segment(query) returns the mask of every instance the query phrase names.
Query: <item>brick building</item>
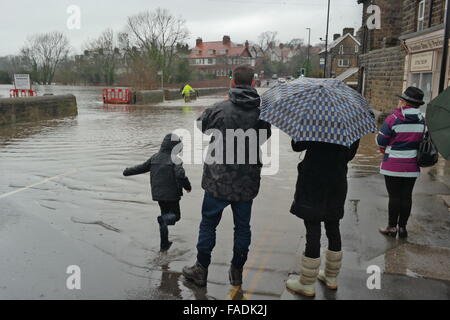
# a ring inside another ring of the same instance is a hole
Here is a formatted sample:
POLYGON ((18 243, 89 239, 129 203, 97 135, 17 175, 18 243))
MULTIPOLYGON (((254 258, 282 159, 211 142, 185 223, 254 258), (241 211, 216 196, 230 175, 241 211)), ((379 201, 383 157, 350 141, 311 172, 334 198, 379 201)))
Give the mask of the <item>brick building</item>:
MULTIPOLYGON (((334 34, 333 41, 328 47, 328 55, 327 53, 328 60, 326 73, 326 77, 333 78, 337 78, 351 86, 356 87, 358 86, 359 56, 361 44, 354 34, 354 28, 344 28, 342 36, 339 34, 334 34)), ((321 58, 325 58, 325 50, 322 50, 319 54, 321 58)))
POLYGON ((400 1, 382 0, 358 0, 358 3, 363 5, 363 26, 358 33, 362 41, 360 60, 360 89, 364 96, 370 100, 374 108, 381 111, 389 112, 399 103, 396 95, 401 93, 407 86, 412 85, 422 88, 426 95, 425 100, 428 101, 437 95, 441 59, 442 59, 443 28, 445 0, 404 0, 400 1), (366 24, 371 14, 368 10, 369 5, 378 5, 381 10, 381 29, 369 29, 366 24))
POLYGON ((190 65, 204 75, 209 75, 212 77, 219 78, 228 77, 229 73, 235 68, 240 65, 246 65, 255 66, 256 60, 251 53, 248 41, 243 45, 234 44, 229 36, 224 36, 222 41, 204 42, 200 37, 196 41, 196 45, 192 50, 188 58, 190 65))

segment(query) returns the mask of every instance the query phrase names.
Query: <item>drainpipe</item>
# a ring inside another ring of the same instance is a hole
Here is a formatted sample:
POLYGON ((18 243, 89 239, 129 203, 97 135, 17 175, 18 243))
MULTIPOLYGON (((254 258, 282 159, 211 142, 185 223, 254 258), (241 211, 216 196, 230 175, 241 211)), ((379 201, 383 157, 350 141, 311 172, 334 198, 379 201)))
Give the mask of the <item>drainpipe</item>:
POLYGON ((434 10, 434 0, 430 0, 429 18, 429 22, 428 27, 431 28, 432 26, 433 8, 434 10))
POLYGON ((449 38, 450 32, 450 8, 449 1, 446 1, 447 6, 446 8, 446 12, 444 25, 445 31, 443 47, 443 52, 441 70, 440 79, 439 90, 439 94, 443 92, 447 81, 447 71, 448 65, 447 67, 448 55, 449 38))

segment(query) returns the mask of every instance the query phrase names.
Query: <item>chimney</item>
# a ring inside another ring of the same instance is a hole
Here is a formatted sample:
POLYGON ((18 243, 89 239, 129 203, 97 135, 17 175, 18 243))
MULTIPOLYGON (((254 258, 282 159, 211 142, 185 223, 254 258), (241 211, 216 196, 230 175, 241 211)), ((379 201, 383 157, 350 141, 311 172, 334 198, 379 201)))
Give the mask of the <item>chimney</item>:
POLYGON ((279 46, 280 49, 283 49, 284 48, 284 44, 282 43, 280 43, 279 46))
POLYGON ((249 49, 249 42, 247 39, 245 43, 245 48, 248 49, 249 49))
POLYGON ((340 37, 342 36, 339 34, 334 34, 333 36, 333 40, 336 40, 340 37))
POLYGON ((200 37, 196 39, 196 46, 201 46, 202 44, 202 37, 201 39, 200 37))
POLYGON ((344 28, 343 31, 343 35, 350 34, 353 36, 354 36, 355 29, 353 28, 344 28))
POLYGON ((231 44, 231 40, 230 36, 225 35, 224 37, 223 35, 223 45, 229 45, 231 44))

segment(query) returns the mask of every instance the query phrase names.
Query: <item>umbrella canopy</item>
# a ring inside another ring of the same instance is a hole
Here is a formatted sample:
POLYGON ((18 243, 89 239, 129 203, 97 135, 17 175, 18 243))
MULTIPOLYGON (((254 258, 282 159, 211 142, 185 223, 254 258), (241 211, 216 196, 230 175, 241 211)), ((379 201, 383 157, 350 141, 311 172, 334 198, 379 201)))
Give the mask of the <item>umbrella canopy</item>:
POLYGON ((285 132, 296 141, 311 141, 337 144, 349 147, 366 134, 377 131, 374 117, 369 108, 369 102, 357 92, 339 80, 333 79, 322 79, 300 78, 289 83, 276 86, 262 94, 261 119, 270 123, 285 132))
POLYGON ((427 125, 431 135, 431 137, 438 150, 442 156, 449 160, 450 154, 450 86, 442 93, 431 102, 428 104, 426 116, 427 121, 427 125))

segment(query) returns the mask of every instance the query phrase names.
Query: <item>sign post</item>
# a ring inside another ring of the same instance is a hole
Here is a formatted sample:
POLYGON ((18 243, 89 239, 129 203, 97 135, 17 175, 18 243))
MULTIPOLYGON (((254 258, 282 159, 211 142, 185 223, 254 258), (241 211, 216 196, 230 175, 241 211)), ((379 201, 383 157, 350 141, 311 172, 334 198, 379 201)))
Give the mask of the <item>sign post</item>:
POLYGON ((28 74, 14 74, 14 81, 15 89, 24 90, 31 90, 31 84, 30 75, 28 74))
POLYGON ((164 86, 164 72, 162 69, 160 72, 159 70, 157 74, 160 76, 161 76, 161 89, 163 92, 163 102, 165 102, 164 86))

